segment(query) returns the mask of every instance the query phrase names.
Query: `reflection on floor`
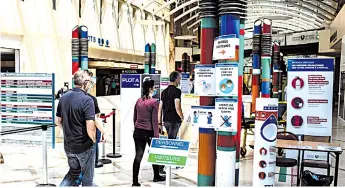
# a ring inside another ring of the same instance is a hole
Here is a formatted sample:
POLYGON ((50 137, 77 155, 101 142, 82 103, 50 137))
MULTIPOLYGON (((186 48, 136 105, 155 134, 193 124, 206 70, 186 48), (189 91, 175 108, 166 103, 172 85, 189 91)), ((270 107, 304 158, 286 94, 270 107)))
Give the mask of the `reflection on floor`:
MULTIPOLYGON (((42 152, 40 147, 26 147, 0 146, 0 151, 4 153, 5 164, 0 165, 0 184, 6 186, 35 186, 42 183, 42 152)), ((112 159, 112 164, 104 165, 104 167, 96 169, 95 181, 98 186, 130 186, 132 182, 132 164, 134 157, 134 153, 125 155, 117 159, 112 159)), ((58 143, 56 149, 48 149, 48 163, 49 183, 59 185, 68 169, 67 161, 63 149, 62 143, 58 143)), ((197 151, 191 151, 186 167, 182 169, 172 169, 172 186, 181 187, 185 187, 196 186, 197 176, 197 151)), ((248 147, 248 152, 246 158, 242 158, 240 162, 240 186, 252 186, 253 150, 248 147)), ((141 168, 139 179, 143 186, 150 187, 160 187, 164 186, 164 182, 155 184, 152 180, 153 176, 151 165, 146 162, 147 158, 147 152, 145 152, 141 168)), ((345 123, 336 121, 334 117, 333 136, 333 141, 341 143, 342 147, 345 148, 345 123)), ((345 186, 345 154, 340 156, 339 186, 345 186)), ((278 182, 278 177, 276 177, 276 186, 291 186, 291 181, 283 182, 278 182)), ((111 138, 106 146, 106 153, 110 153, 112 148, 111 138)), ((314 173, 325 174, 327 173, 323 170, 311 169, 314 173)), ((253 141, 253 136, 248 136, 248 142, 253 141)), ((331 173, 334 174, 334 161, 332 161, 332 169, 331 173)), ((280 172, 278 168, 276 172, 280 172)))

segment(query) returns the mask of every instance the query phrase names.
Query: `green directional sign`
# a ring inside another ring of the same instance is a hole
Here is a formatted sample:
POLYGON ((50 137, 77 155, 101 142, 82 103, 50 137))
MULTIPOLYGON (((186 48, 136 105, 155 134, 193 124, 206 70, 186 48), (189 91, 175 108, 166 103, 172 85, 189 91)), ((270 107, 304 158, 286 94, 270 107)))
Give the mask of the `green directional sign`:
POLYGON ((150 153, 149 156, 149 162, 152 163, 161 164, 177 166, 184 166, 186 165, 187 157, 183 156, 168 155, 156 154, 150 153))
POLYGON ((149 155, 148 162, 154 164, 162 165, 177 166, 185 166, 187 161, 188 155, 189 145, 189 141, 176 140, 159 138, 153 138, 152 141, 150 150, 149 155))

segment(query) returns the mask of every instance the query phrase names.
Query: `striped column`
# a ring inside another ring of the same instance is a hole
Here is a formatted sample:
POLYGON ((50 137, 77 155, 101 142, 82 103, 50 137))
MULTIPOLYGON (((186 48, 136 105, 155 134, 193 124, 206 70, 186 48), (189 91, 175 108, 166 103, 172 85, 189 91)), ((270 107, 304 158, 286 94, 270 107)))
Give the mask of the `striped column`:
POLYGON ((150 66, 151 56, 150 58, 151 52, 151 47, 149 43, 145 45, 144 60, 144 74, 150 74, 150 66))
MULTIPOLYGON (((199 139, 198 162, 198 175, 197 186, 215 186, 215 171, 216 149, 216 134, 213 128, 199 128, 199 139)), ((217 20, 213 17, 209 17, 201 17, 201 57, 200 64, 212 64, 212 60, 214 39, 217 30, 218 24, 217 20)), ((200 97, 200 106, 214 106, 214 97, 200 97)))
POLYGON ((72 88, 74 87, 73 76, 79 69, 80 65, 79 64, 80 59, 79 58, 79 49, 80 51, 79 44, 80 46, 79 39, 79 27, 77 24, 72 30, 72 63, 72 88))
POLYGON ((239 37, 240 41, 239 52, 239 59, 238 80, 238 116, 236 140, 236 163, 235 182, 235 186, 239 186, 239 166, 240 156, 241 128, 243 113, 242 99, 243 91, 243 79, 244 59, 244 48, 245 44, 244 44, 245 24, 245 20, 244 18, 240 18, 240 33, 239 37))
POLYGON ((280 55, 279 44, 275 42, 273 45, 273 74, 272 81, 273 93, 272 97, 274 98, 278 98, 279 96, 279 75, 280 67, 279 63, 280 59, 280 55))
MULTIPOLYGON (((237 132, 233 132, 217 131, 217 149, 216 172, 216 186, 222 187, 235 186, 235 182, 236 160, 236 148, 237 132)), ((240 18, 241 17, 229 14, 225 14, 220 17, 220 36, 227 35, 235 35, 236 38, 239 38, 240 34, 240 18)), ((224 60, 219 60, 219 62, 224 63, 229 63, 232 61, 224 60)), ((237 126, 239 122, 232 122, 237 126)), ((239 79, 238 84, 243 82, 239 79)), ((239 85, 238 89, 243 88, 239 85)), ((237 106, 241 106, 239 102, 237 106)), ((239 70, 241 69, 239 65, 239 70)), ((237 120, 240 121, 240 119, 237 120)))
POLYGON ((150 67, 151 71, 151 74, 155 74, 156 66, 156 47, 155 43, 152 43, 151 46, 151 54, 150 52, 151 57, 151 61, 152 65, 151 63, 151 69, 150 67))
POLYGON ((260 70, 260 58, 261 36, 262 22, 261 20, 257 20, 254 24, 253 35, 253 40, 252 55, 253 55, 252 66, 252 110, 250 111, 255 112, 256 102, 256 98, 259 98, 260 96, 260 70))
POLYGON ((261 72, 262 70, 261 79, 261 97, 266 98, 270 98, 271 92, 270 77, 271 79, 271 62, 272 46, 271 48, 272 38, 271 21, 267 19, 264 19, 263 22, 262 32, 261 39, 261 72))
POLYGON ((88 70, 88 28, 85 26, 80 26, 79 30, 80 42, 80 55, 81 69, 84 70, 88 70))

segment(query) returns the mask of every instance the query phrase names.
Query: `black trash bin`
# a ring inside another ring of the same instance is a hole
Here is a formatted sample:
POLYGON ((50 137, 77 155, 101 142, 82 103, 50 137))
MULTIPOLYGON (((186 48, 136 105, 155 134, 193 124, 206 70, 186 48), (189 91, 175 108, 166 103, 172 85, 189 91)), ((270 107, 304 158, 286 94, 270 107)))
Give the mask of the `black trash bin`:
POLYGON ((333 180, 333 176, 329 176, 316 174, 308 170, 305 170, 302 174, 302 179, 301 186, 329 186, 331 185, 333 180))

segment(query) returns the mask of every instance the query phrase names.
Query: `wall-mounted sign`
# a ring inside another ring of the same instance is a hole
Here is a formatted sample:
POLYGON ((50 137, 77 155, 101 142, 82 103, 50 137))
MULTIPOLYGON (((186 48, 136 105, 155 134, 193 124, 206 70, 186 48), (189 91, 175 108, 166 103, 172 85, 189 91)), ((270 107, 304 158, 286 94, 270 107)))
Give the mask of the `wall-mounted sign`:
POLYGON ((108 47, 108 48, 110 47, 110 43, 108 39, 105 39, 97 37, 91 36, 89 34, 88 39, 89 43, 96 43, 99 45, 97 46, 104 47, 108 47))
POLYGON ((237 115, 238 117, 237 99, 221 98, 216 98, 215 101, 215 130, 220 131, 233 132, 237 132, 237 115))
POLYGON ((123 74, 143 74, 144 73, 144 69, 124 69, 120 72, 123 74))
POLYGON ((286 44, 287 46, 296 45, 305 44, 314 43, 318 43, 319 41, 318 35, 318 31, 305 31, 307 32, 295 33, 287 35, 286 36, 286 44))
POLYGON ((216 85, 215 83, 216 91, 216 95, 219 96, 237 96, 238 92, 238 63, 217 63, 216 66, 216 85))

